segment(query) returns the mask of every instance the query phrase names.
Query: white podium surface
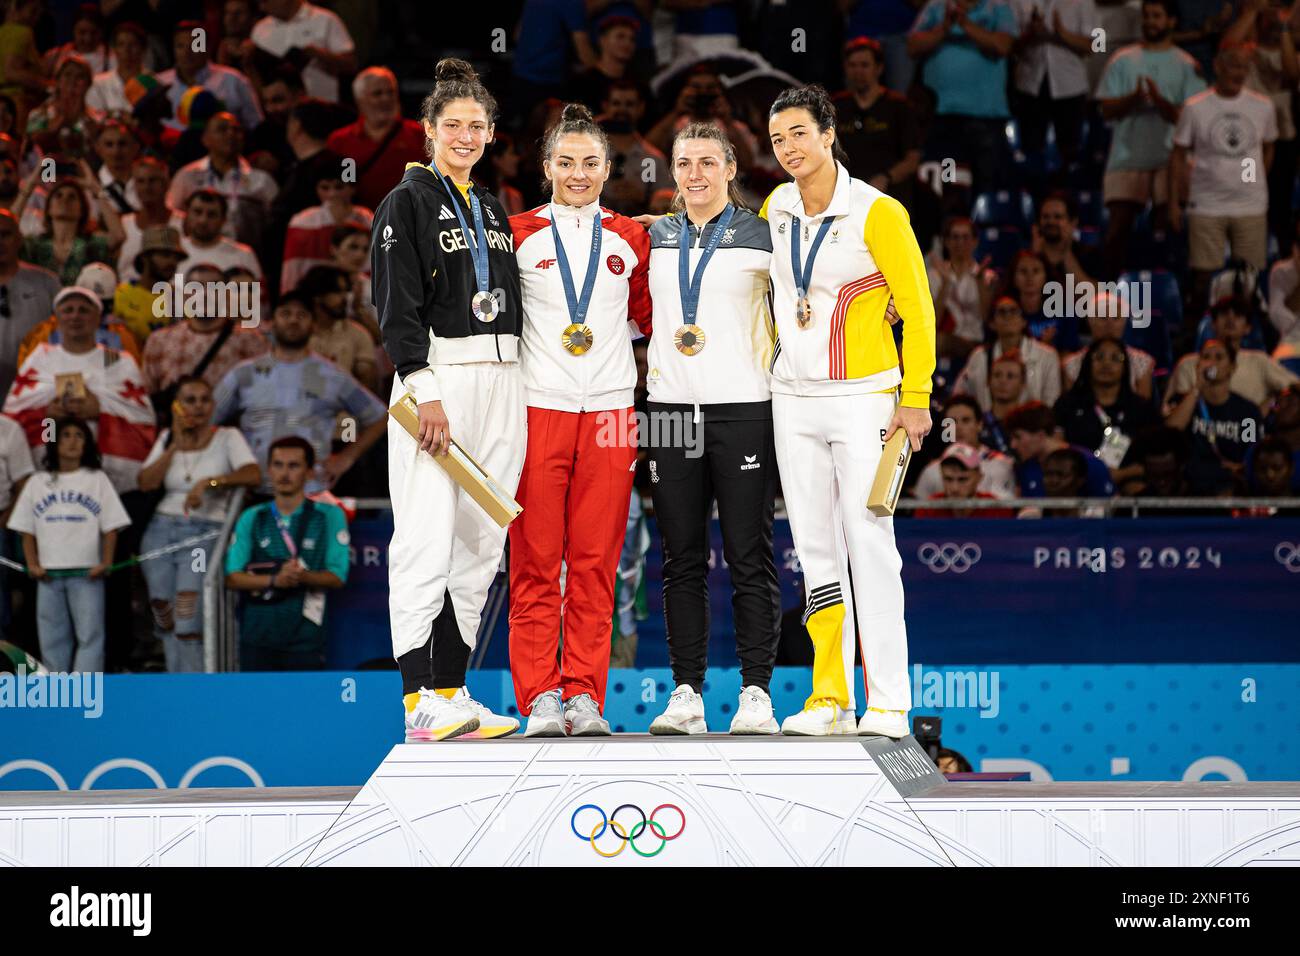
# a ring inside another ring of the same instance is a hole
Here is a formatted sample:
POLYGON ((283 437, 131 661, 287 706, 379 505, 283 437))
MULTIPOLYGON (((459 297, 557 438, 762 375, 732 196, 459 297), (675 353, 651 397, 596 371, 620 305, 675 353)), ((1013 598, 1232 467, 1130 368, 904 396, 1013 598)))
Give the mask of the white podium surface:
POLYGON ((363 787, 198 789, 0 793, 0 866, 280 866, 425 865, 546 866, 1007 866, 1187 866, 1300 865, 1300 783, 1005 783, 944 781, 911 738, 733 738, 722 734, 686 739, 623 735, 610 738, 476 741, 397 745, 363 787))

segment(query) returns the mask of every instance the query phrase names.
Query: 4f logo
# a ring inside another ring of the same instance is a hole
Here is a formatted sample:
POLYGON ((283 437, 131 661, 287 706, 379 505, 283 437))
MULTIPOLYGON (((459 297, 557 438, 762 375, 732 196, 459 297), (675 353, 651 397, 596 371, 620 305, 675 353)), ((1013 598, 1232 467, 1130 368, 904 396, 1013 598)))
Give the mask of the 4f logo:
POLYGON ((541 270, 545 270, 556 264, 557 259, 543 259, 538 262, 534 268, 541 270))

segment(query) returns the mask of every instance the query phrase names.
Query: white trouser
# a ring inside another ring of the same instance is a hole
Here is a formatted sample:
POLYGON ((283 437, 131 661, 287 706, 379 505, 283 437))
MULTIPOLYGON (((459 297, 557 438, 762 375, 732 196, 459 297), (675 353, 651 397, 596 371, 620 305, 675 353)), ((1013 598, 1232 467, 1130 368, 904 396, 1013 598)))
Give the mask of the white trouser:
POLYGON ((821 661, 814 668, 814 696, 829 696, 853 710, 854 617, 838 605, 850 599, 850 571, 868 695, 868 706, 884 710, 909 710, 911 706, 900 555, 895 544, 892 517, 876 517, 867 510, 866 503, 882 451, 881 432, 888 426, 896 404, 894 393, 868 393, 839 396, 809 397, 773 393, 773 413, 776 452, 786 509, 809 600, 808 628, 821 661), (816 616, 823 632, 819 643, 816 616))
MULTIPOLYGON (((474 646, 487 593, 502 559, 506 535, 470 496, 462 491, 432 456, 419 449, 417 441, 390 417, 388 428, 389 485, 394 517, 394 531, 389 550, 390 623, 395 658, 422 645, 430 638, 432 625, 442 608, 445 595, 450 594, 462 638, 470 648, 474 646)), ((435 370, 452 437, 513 496, 517 489, 526 448, 526 411, 524 390, 518 363, 492 363, 437 366, 435 370)), ((395 376, 390 406, 406 393, 399 376, 395 376)))

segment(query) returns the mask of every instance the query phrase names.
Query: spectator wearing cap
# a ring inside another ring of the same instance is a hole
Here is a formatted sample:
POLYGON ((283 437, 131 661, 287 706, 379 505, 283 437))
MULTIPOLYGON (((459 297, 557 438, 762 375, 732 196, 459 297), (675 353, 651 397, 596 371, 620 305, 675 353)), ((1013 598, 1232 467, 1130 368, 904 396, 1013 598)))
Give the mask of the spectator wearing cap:
POLYGON ((1280 338, 1273 354, 1279 360, 1300 359, 1300 220, 1296 221, 1289 254, 1274 262, 1269 274, 1268 316, 1280 338))
POLYGON ((1198 494, 1217 494, 1226 489, 1244 488, 1244 464, 1248 448, 1263 437, 1263 419, 1258 406, 1232 390, 1231 384, 1237 353, 1230 344, 1210 338, 1193 358, 1196 375, 1195 386, 1184 394, 1172 392, 1166 404, 1164 420, 1169 427, 1187 432, 1192 442, 1192 459, 1189 465, 1189 480, 1198 494))
POLYGON ((348 301, 353 286, 345 270, 329 265, 314 265, 305 275, 299 287, 313 305, 314 330, 309 343, 310 351, 324 356, 346 371, 373 392, 378 393, 375 343, 363 325, 349 318, 348 301))
POLYGON ((19 254, 22 240, 16 216, 10 210, 0 210, 0 391, 7 393, 19 366, 18 355, 21 343, 29 332, 51 315, 54 296, 60 291, 59 278, 46 269, 21 261, 19 254))
POLYGON ((916 173, 921 157, 921 136, 914 109, 901 92, 886 88, 881 81, 885 68, 884 50, 879 41, 861 35, 847 42, 843 49, 843 66, 846 89, 833 96, 837 116, 836 137, 849 156, 848 168, 851 175, 896 198, 906 206, 911 207, 916 173))
MULTIPOLYGON (((93 291, 99 298, 101 309, 100 323, 95 335, 96 342, 106 347, 127 353, 139 363, 141 359, 140 345, 130 330, 112 311, 117 287, 117 278, 111 267, 103 263, 96 262, 84 266, 74 285, 93 291)), ((28 333, 21 343, 18 360, 20 366, 38 345, 44 343, 58 344, 59 336, 56 317, 52 315, 28 333)))
MULTIPOLYGON (((951 434, 953 442, 949 447, 960 445, 973 449, 977 455, 980 477, 977 486, 978 490, 997 498, 1011 498, 1016 494, 1013 460, 1008 456, 984 444, 981 438, 982 413, 977 403, 968 395, 951 396, 943 408, 940 433, 945 437, 951 434)), ((924 466, 912 490, 913 496, 922 499, 929 498, 943 490, 941 460, 935 460, 924 466)))
POLYGON ((1007 416, 1006 427, 1012 448, 1018 461, 1017 478, 1022 497, 1040 497, 1044 496, 1043 464, 1049 454, 1057 449, 1073 447, 1086 459, 1087 471, 1086 491, 1089 497, 1110 497, 1116 492, 1110 471, 1105 464, 1093 456, 1090 449, 1069 445, 1058 433, 1058 426, 1051 409, 1041 402, 1031 401, 1019 407, 1007 416))
MULTIPOLYGON (((141 152, 141 144, 133 129, 121 120, 108 119, 98 128, 94 141, 94 151, 100 162, 98 180, 102 188, 104 201, 111 203, 119 218, 137 209, 138 198, 135 194, 132 179, 134 164, 141 152)), ((91 215, 98 219, 102 216, 96 203, 91 215)))
POLYGON ((146 343, 156 329, 169 324, 170 316, 166 311, 154 309, 158 294, 154 288, 161 285, 170 287, 179 271, 179 265, 186 255, 177 229, 167 226, 151 226, 144 230, 133 264, 134 278, 119 284, 114 295, 113 310, 139 341, 146 343))
POLYGON ((1174 45, 1173 34, 1178 18, 1174 0, 1143 0, 1141 7, 1141 42, 1118 49, 1108 62, 1096 92, 1102 117, 1112 124, 1113 131, 1103 184, 1104 199, 1109 215, 1105 244, 1106 275, 1118 275, 1127 265, 1128 242, 1137 216, 1150 203, 1152 207, 1152 220, 1158 230, 1164 228, 1170 201, 1169 160, 1175 124, 1185 100, 1206 88, 1193 57, 1174 45))
POLYGON ((1157 421, 1151 402, 1133 393, 1127 353, 1121 341, 1114 339, 1096 339, 1085 351, 1080 374, 1071 388, 1056 403, 1054 413, 1068 443, 1089 449, 1111 469, 1113 479, 1117 486, 1140 472, 1140 466, 1134 466, 1133 442, 1135 434, 1157 421))
POLYGON ((142 156, 133 161, 129 193, 136 205, 135 210, 121 217, 124 238, 117 257, 117 272, 121 281, 130 282, 140 275, 135 264, 141 250, 144 232, 154 227, 170 227, 176 230, 178 238, 184 222, 183 215, 169 206, 166 201, 169 174, 166 165, 155 156, 142 156))
POLYGON ((637 21, 629 17, 610 15, 602 18, 596 25, 596 60, 575 74, 571 80, 567 99, 572 102, 583 102, 596 114, 601 110, 611 82, 630 78, 630 68, 637 52, 636 43, 639 26, 637 21))
POLYGON ((672 182, 667 157, 638 131, 647 109, 643 91, 633 81, 621 80, 608 83, 597 121, 609 137, 611 172, 602 192, 602 203, 617 212, 631 216, 647 211, 650 197, 654 190, 672 182), (648 169, 650 176, 643 175, 648 169))
MULTIPOLYGON (((1126 319, 1120 301, 1108 292, 1102 292, 1095 297, 1093 313, 1088 318, 1088 326, 1091 340, 1110 339, 1122 341, 1126 323, 1126 319)), ((1150 400, 1153 393, 1153 375, 1155 360, 1150 354, 1133 346, 1126 345, 1127 365, 1130 377, 1130 385, 1134 394, 1145 400, 1150 400)), ((1062 387, 1068 391, 1079 377, 1086 349, 1080 349, 1064 357, 1062 361, 1062 387)))
POLYGON ((972 394, 985 410, 991 409, 992 399, 989 387, 994 359, 1013 350, 1017 350, 1026 370, 1026 380, 1020 398, 1022 402, 1033 400, 1046 404, 1055 402, 1061 391, 1059 356, 1055 349, 1036 340, 1027 334, 1027 322, 1020 304, 1010 296, 1004 295, 994 301, 990 324, 990 338, 973 351, 953 387, 953 392, 972 394))
POLYGON ((1078 160, 1086 100, 1089 87, 1085 61, 1091 54, 1094 40, 1092 34, 1098 23, 1094 0, 1012 0, 1019 34, 1016 43, 1013 108, 1020 125, 1022 147, 1028 155, 1040 155, 1044 149, 1048 124, 1053 126, 1064 166, 1068 168, 1078 160))
MULTIPOLYGON (((972 446, 962 443, 956 443, 949 446, 938 461, 932 464, 938 468, 941 476, 942 490, 928 495, 926 500, 997 500, 997 496, 987 491, 978 490, 983 478, 980 453, 972 446)), ((923 508, 916 511, 916 518, 1015 518, 1015 510, 1008 508, 991 508, 927 509, 923 508)))
MULTIPOLYGON (((179 382, 187 378, 201 378, 214 390, 231 368, 243 361, 263 355, 270 350, 270 343, 261 331, 238 314, 238 286, 212 265, 197 265, 186 274, 185 281, 203 284, 205 291, 202 308, 186 307, 180 319, 156 330, 145 344, 142 371, 160 420, 165 424, 171 419, 171 403, 179 382), (206 293, 207 288, 215 291, 210 300, 206 293)), ((170 297, 167 293, 167 308, 161 310, 168 314, 172 311, 170 297)))
POLYGON ((256 22, 251 32, 251 39, 255 47, 277 58, 284 58, 300 68, 306 94, 335 104, 339 101, 339 76, 352 74, 358 67, 352 38, 340 17, 332 11, 301 0, 264 0, 262 5, 267 15, 256 22))
POLYGON ((1231 257, 1263 270, 1267 257, 1268 174, 1278 133, 1276 109, 1270 99, 1244 87, 1250 55, 1242 45, 1223 48, 1215 58, 1215 85, 1189 98, 1182 108, 1175 132, 1169 166, 1174 200, 1170 208, 1170 226, 1176 231, 1182 231, 1184 200, 1187 208, 1188 265, 1192 272, 1192 301, 1203 301, 1213 273, 1224 265, 1226 244, 1231 257))
POLYGON ((939 154, 966 161, 970 165, 974 192, 991 189, 1005 181, 1005 122, 1009 114, 1006 94, 1007 60, 1015 41, 1016 28, 1014 12, 1000 0, 931 0, 921 12, 909 36, 908 49, 914 58, 927 57, 922 72, 924 84, 935 92, 938 100, 930 140, 939 154))
MULTIPOLYGON (((327 141, 328 148, 340 156, 354 160, 357 188, 354 201, 373 210, 401 178, 408 162, 426 162, 425 134, 420 122, 402 118, 396 75, 386 67, 376 66, 361 71, 354 80, 352 90, 359 114, 357 121, 333 131, 327 141)), ((522 51, 516 50, 516 66, 522 51)))
POLYGON ((180 266, 180 271, 185 272, 191 264, 203 262, 214 265, 223 272, 233 266, 244 266, 259 277, 263 274, 258 257, 250 246, 223 235, 227 212, 227 200, 222 194, 212 189, 202 188, 191 194, 184 205, 184 223, 180 240, 186 255, 180 266))
POLYGON ((261 122, 263 115, 252 87, 247 78, 238 71, 210 62, 210 54, 206 44, 200 44, 201 48, 196 50, 194 41, 195 31, 205 29, 200 21, 179 21, 172 31, 172 50, 176 66, 158 74, 158 81, 168 88, 167 95, 173 117, 165 121, 174 130, 182 130, 185 125, 176 119, 182 98, 191 86, 200 86, 209 91, 231 112, 237 117, 242 128, 253 129, 261 122))
POLYGON ((247 508, 236 523, 225 559, 226 586, 246 593, 240 620, 240 668, 246 671, 318 670, 324 668, 327 639, 325 628, 326 590, 342 588, 347 578, 350 561, 347 519, 339 506, 311 498, 309 490, 317 458, 312 444, 297 435, 280 437, 266 448, 267 479, 275 500, 247 508))
POLYGON ((81 159, 89 154, 89 145, 102 114, 88 107, 85 99, 93 78, 91 67, 80 56, 72 55, 61 60, 54 74, 54 83, 49 97, 28 115, 25 130, 31 143, 44 155, 56 153, 70 159, 81 159))
POLYGON ((296 287, 311 267, 327 263, 330 258, 330 240, 337 226, 353 224, 370 230, 374 214, 367 208, 353 204, 354 184, 344 180, 339 169, 321 165, 317 166, 316 193, 319 203, 298 213, 290 220, 285 238, 280 284, 282 292, 296 287))
POLYGON ((264 171, 253 167, 242 155, 244 131, 235 115, 228 112, 220 112, 211 117, 204 128, 202 140, 207 153, 203 158, 185 165, 173 177, 167 196, 168 205, 176 209, 185 208, 187 199, 198 189, 212 189, 224 196, 227 202, 227 216, 223 229, 226 236, 255 246, 259 243, 270 208, 279 190, 274 179, 264 171))
POLYGON ((39 344, 23 363, 7 395, 3 411, 23 425, 30 448, 41 446, 46 438, 45 420, 61 421, 73 417, 88 422, 98 441, 104 457, 104 468, 119 493, 135 490, 139 468, 155 438, 155 421, 138 364, 131 355, 96 343, 103 305, 94 290, 73 286, 61 290, 53 302, 59 342, 39 344))
MULTIPOLYGON (((1213 336, 1232 351, 1234 358, 1230 390, 1257 406, 1264 407, 1286 387, 1300 382, 1300 378, 1263 350, 1242 347, 1251 327, 1248 305, 1234 297, 1226 297, 1216 302, 1211 311, 1213 336)), ((1195 390, 1199 358, 1195 352, 1180 359, 1170 378, 1167 395, 1184 395, 1195 390)))
MULTIPOLYGON (((310 303, 301 292, 291 292, 282 296, 273 313, 271 353, 237 364, 219 383, 216 393, 215 422, 237 422, 256 455, 264 461, 273 440, 290 434, 308 439, 321 466, 308 481, 308 492, 315 493, 334 485, 384 433, 387 419, 385 405, 350 375, 325 357, 311 353, 309 343, 315 325, 310 303), (336 421, 342 413, 353 419, 352 441, 344 442, 340 451, 330 454, 336 421)), ((264 483, 263 491, 271 492, 270 486, 264 483)))
POLYGON ((132 112, 133 104, 127 95, 126 88, 127 83, 144 75, 153 76, 144 67, 144 56, 148 43, 147 34, 139 24, 131 21, 123 21, 114 26, 111 36, 112 48, 116 61, 115 66, 96 73, 86 97, 86 102, 89 107, 108 115, 126 115, 132 112))
MULTIPOLYGON (((23 240, 22 259, 53 271, 64 284, 72 284, 85 264, 93 261, 114 262, 114 253, 124 239, 120 218, 112 204, 105 201, 101 184, 83 160, 79 163, 80 176, 57 179, 51 187, 45 202, 43 232, 23 240), (106 231, 94 231, 91 222, 91 198, 99 205, 106 231)), ((14 211, 19 216, 39 174, 38 170, 25 182, 14 211)))

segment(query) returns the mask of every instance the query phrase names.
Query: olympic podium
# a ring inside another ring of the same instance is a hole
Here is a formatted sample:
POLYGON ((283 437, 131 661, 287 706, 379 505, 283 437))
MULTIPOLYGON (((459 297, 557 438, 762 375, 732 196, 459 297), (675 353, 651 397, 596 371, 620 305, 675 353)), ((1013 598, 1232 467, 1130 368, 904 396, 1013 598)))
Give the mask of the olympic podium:
POLYGON ((1034 783, 949 782, 943 779, 913 739, 672 737, 622 734, 607 738, 475 741, 396 745, 363 787, 198 789, 0 793, 0 866, 463 866, 877 866, 1300 866, 1300 782, 1034 783))

